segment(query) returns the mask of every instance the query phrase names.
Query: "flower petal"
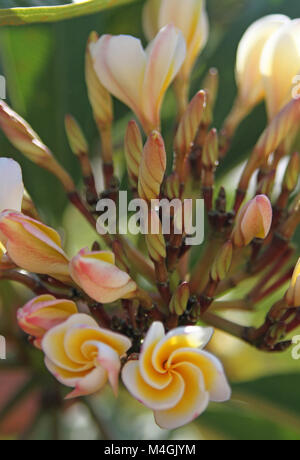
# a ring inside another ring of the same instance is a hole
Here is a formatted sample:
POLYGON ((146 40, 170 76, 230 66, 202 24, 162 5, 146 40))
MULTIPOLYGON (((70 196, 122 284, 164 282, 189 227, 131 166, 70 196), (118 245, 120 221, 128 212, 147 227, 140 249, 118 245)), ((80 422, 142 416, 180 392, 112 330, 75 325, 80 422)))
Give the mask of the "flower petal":
POLYGON ((105 35, 95 44, 91 44, 91 51, 94 61, 95 70, 103 86, 112 94, 123 102, 139 115, 141 106, 142 90, 146 61, 146 56, 141 44, 140 40, 127 35, 115 36, 105 35))
POLYGON ((159 410, 155 411, 155 419, 157 424, 164 429, 175 429, 191 422, 205 411, 209 402, 209 393, 205 391, 205 386, 203 376, 200 370, 192 364, 183 363, 175 369, 181 376, 185 383, 185 390, 184 395, 178 404, 170 410, 159 410))
POLYGON ((179 348, 204 348, 210 340, 214 332, 213 328, 205 328, 198 326, 190 326, 186 327, 181 327, 171 331, 157 344, 153 352, 152 362, 155 369, 159 372, 164 372, 164 364, 169 358, 172 353, 179 348))
POLYGON ((103 388, 107 381, 107 371, 103 368, 99 367, 94 369, 87 375, 76 383, 75 390, 68 395, 65 399, 71 399, 96 393, 103 388))
POLYGON ((147 50, 147 64, 143 91, 144 99, 144 112, 148 120, 152 121, 153 129, 159 128, 160 124, 159 119, 159 113, 165 93, 180 69, 186 56, 186 48, 185 41, 181 32, 172 25, 168 25, 162 29, 154 40, 149 46, 147 50))
POLYGON ((140 372, 138 361, 129 361, 124 367, 122 373, 122 378, 124 383, 128 390, 136 399, 147 407, 153 410, 167 410, 177 405, 183 396, 185 389, 185 384, 182 377, 179 373, 174 373, 168 386, 162 389, 156 389, 146 383, 140 372))
POLYGON ((0 158, 0 212, 10 209, 10 210, 21 211, 22 203, 24 192, 24 187, 22 177, 22 172, 20 167, 18 163, 11 159, 5 158, 0 158))

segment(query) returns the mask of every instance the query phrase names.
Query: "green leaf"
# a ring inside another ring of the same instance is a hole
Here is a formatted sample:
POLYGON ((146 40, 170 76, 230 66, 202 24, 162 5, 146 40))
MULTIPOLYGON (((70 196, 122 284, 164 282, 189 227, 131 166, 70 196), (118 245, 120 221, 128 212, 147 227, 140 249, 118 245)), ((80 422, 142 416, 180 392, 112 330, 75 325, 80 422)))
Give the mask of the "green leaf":
POLYGON ((75 3, 54 1, 40 2, 35 0, 21 1, 14 1, 10 0, 4 3, 5 8, 0 8, 0 26, 20 25, 34 23, 44 23, 55 22, 63 20, 91 14, 107 9, 131 3, 136 0, 85 0, 75 3))

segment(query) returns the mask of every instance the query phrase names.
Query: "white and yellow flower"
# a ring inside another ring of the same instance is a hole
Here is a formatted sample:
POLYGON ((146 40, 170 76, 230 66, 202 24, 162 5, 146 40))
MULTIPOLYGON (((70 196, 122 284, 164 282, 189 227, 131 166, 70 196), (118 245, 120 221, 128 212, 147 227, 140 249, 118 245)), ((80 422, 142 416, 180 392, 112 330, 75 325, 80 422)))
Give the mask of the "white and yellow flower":
POLYGON ((186 54, 186 46, 182 33, 171 24, 162 29, 145 52, 139 39, 127 35, 118 36, 104 35, 97 42, 90 45, 96 72, 103 86, 113 95, 131 108, 138 117, 147 135, 153 130, 160 128, 160 111, 165 93, 183 64, 186 54))
POLYGON ((218 359, 203 349, 212 337, 213 329, 198 327, 183 327, 173 330, 166 335, 163 324, 155 321, 151 327, 144 341, 139 361, 129 361, 124 367, 122 373, 123 382, 131 394, 139 401, 147 407, 153 410, 157 424, 161 427, 167 429, 174 429, 189 423, 205 411, 210 401, 223 402, 230 399, 231 393, 222 365, 218 359))
POLYGON ((131 346, 131 342, 127 337, 113 332, 109 330, 100 328, 93 318, 84 314, 77 314, 72 316, 64 323, 51 329, 44 337, 42 344, 42 348, 45 354, 45 363, 49 371, 56 377, 58 381, 64 385, 75 389, 68 395, 68 399, 95 393, 101 390, 108 380, 115 394, 118 392, 118 383, 121 364, 120 358, 126 353, 131 346))

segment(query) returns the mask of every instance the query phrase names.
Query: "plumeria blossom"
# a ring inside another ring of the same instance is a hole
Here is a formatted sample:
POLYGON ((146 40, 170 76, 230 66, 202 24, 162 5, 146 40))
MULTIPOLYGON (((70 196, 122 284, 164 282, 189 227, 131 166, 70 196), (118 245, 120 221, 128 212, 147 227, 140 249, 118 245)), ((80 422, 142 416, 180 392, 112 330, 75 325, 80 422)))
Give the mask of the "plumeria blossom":
POLYGON ((182 32, 186 41, 187 49, 186 58, 180 72, 185 78, 189 77, 197 58, 207 43, 209 32, 209 25, 208 16, 205 7, 205 2, 202 0, 171 0, 148 0, 144 8, 143 17, 143 23, 145 32, 148 39, 151 40, 160 28, 170 24, 172 24, 182 32))
POLYGON ((22 172, 20 167, 18 163, 12 159, 6 158, 0 158, 0 212, 6 210, 10 210, 21 211, 23 195, 24 195, 24 187, 22 177, 22 172))
POLYGON ((49 275, 57 279, 69 283, 70 279, 68 266, 70 261, 62 248, 61 238, 55 230, 21 213, 12 211, 5 211, 0 216, 0 240, 6 248, 8 255, 15 264, 19 267, 34 273, 49 275))
POLYGON ((118 268, 115 264, 115 257, 114 253, 107 251, 92 252, 87 249, 82 249, 72 260, 70 264, 70 273, 73 279, 90 297, 103 304, 115 302, 115 300, 132 298, 137 289, 136 283, 131 279, 129 275, 118 268))
POLYGON ((91 43, 91 51, 94 61, 95 70, 103 86, 112 94, 131 108, 138 117, 148 135, 152 130, 160 128, 160 111, 165 93, 183 64, 186 54, 186 46, 182 33, 172 25, 168 25, 161 30, 145 52, 139 40, 133 37, 124 35, 119 36, 103 35, 97 43, 91 43))
POLYGON ((224 373, 223 367, 217 358, 203 350, 212 337, 213 329, 194 326, 177 328, 173 330, 166 335, 163 324, 155 321, 151 327, 144 341, 139 361, 129 361, 124 367, 122 373, 123 382, 131 394, 139 401, 147 407, 153 410, 157 424, 163 429, 174 429, 189 423, 205 411, 210 401, 223 402, 230 399, 231 391, 224 373))
POLYGON ((47 331, 56 326, 62 323, 72 315, 79 313, 76 304, 72 301, 64 299, 57 299, 51 295, 42 295, 31 300, 23 307, 18 310, 17 315, 18 324, 23 331, 35 338, 34 345, 40 349, 42 339, 47 331))
POLYGON ((270 15, 260 19, 252 24, 247 30, 240 41, 237 53, 236 68, 236 77, 239 93, 240 103, 250 110, 263 99, 265 94, 262 75, 260 67, 260 63, 264 61, 262 55, 267 42, 282 26, 290 21, 288 17, 283 15, 270 15))
POLYGON ((42 348, 45 354, 45 363, 49 371, 63 384, 74 389, 68 397, 68 399, 95 393, 101 390, 108 380, 115 394, 117 394, 118 388, 119 373, 121 366, 120 358, 124 355, 131 346, 131 342, 127 337, 113 332, 109 330, 100 328, 93 318, 84 314, 77 314, 72 316, 62 324, 51 329, 45 336, 42 342, 42 348))
POLYGON ((263 76, 263 81, 269 118, 273 119, 287 103, 291 101, 293 97, 293 89, 299 81, 294 79, 300 75, 300 19, 291 20, 285 21, 284 26, 280 27, 270 38, 266 44, 263 51, 260 64, 260 70, 263 76))

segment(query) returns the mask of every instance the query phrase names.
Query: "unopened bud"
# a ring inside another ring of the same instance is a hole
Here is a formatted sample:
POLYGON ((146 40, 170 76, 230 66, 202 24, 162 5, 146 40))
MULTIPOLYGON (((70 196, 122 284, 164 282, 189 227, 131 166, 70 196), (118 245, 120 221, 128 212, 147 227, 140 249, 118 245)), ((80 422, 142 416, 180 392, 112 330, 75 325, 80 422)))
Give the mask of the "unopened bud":
POLYGON ((4 102, 0 100, 0 127, 14 147, 33 162, 41 167, 46 169, 56 176, 61 182, 65 188, 69 193, 74 191, 75 187, 73 180, 70 176, 56 160, 49 149, 41 140, 26 121, 15 112, 4 102))
POLYGON ((169 307, 170 313, 178 316, 182 316, 185 312, 187 308, 188 303, 190 296, 190 290, 189 285, 187 282, 183 282, 177 289, 172 298, 169 307))
POLYGON ((229 241, 224 244, 214 262, 211 272, 211 277, 213 281, 218 282, 223 281, 227 276, 230 270, 232 264, 233 252, 233 245, 231 241, 229 241))
POLYGON ((39 219, 39 214, 32 199, 28 193, 26 189, 24 192, 22 203, 22 213, 34 219, 39 219))
POLYGON ((297 308, 300 307, 300 258, 295 268, 292 278, 288 292, 287 291, 286 299, 289 305, 289 306, 297 308))
POLYGON ((10 259, 5 248, 0 241, 0 271, 3 270, 8 270, 15 267, 15 266, 14 262, 10 259))
POLYGON ((65 126, 66 132, 72 152, 76 155, 87 154, 89 149, 87 141, 83 133, 81 128, 75 118, 68 114, 65 118, 65 126))
POLYGON ((155 131, 150 134, 144 149, 139 171, 139 180, 138 189, 140 198, 147 200, 157 199, 160 195, 161 187, 166 169, 166 153, 163 139, 160 133, 155 131))
POLYGON ((128 125, 125 137, 125 154, 127 166, 127 169, 131 185, 133 189, 137 190, 138 186, 139 169, 142 156, 143 152, 143 142, 141 133, 139 127, 135 121, 130 121, 128 125))
POLYGON ((91 53, 91 45, 98 42, 99 37, 96 32, 91 32, 87 45, 86 54, 85 75, 89 98, 93 111, 95 121, 99 129, 103 127, 112 123, 113 119, 113 109, 111 96, 101 83, 95 71, 94 66, 93 59, 91 53))
POLYGON ((148 232, 146 235, 146 242, 150 258, 155 262, 159 262, 165 259, 167 254, 166 253, 166 245, 164 236, 162 232, 162 226, 157 212, 153 210, 149 214, 149 227, 148 232))
POLYGON ((4 101, 0 101, 0 126, 3 131, 9 140, 14 146, 17 149, 32 161, 38 164, 41 164, 52 159, 52 155, 50 151, 26 121, 10 108, 4 101))
POLYGON ((190 103, 185 113, 182 118, 177 131, 174 144, 174 148, 176 156, 176 165, 177 171, 181 168, 187 155, 188 155, 191 149, 193 142, 195 138, 202 119, 205 107, 206 101, 206 93, 203 91, 199 91, 194 97, 190 103))
POLYGON ((208 134, 206 138, 203 150, 203 152, 202 161, 205 168, 211 169, 215 167, 217 163, 219 155, 219 149, 218 134, 216 129, 212 129, 208 134))
POLYGON ((167 197, 171 200, 175 199, 180 197, 180 180, 178 174, 175 172, 168 177, 167 178, 165 182, 165 188, 164 192, 167 197))
POLYGON ((217 69, 215 68, 211 68, 208 72, 205 78, 203 86, 209 95, 210 103, 213 108, 214 106, 217 98, 219 86, 219 73, 217 69))
POLYGON ((232 241, 236 247, 243 247, 248 245, 254 238, 265 239, 268 235, 271 227, 273 211, 272 210, 272 206, 267 196, 263 195, 259 195, 243 206, 238 215, 236 223, 232 236, 232 241))
POLYGON ((283 183, 283 187, 290 192, 294 191, 298 183, 300 171, 300 157, 299 153, 295 152, 292 156, 288 165, 285 175, 283 183))

